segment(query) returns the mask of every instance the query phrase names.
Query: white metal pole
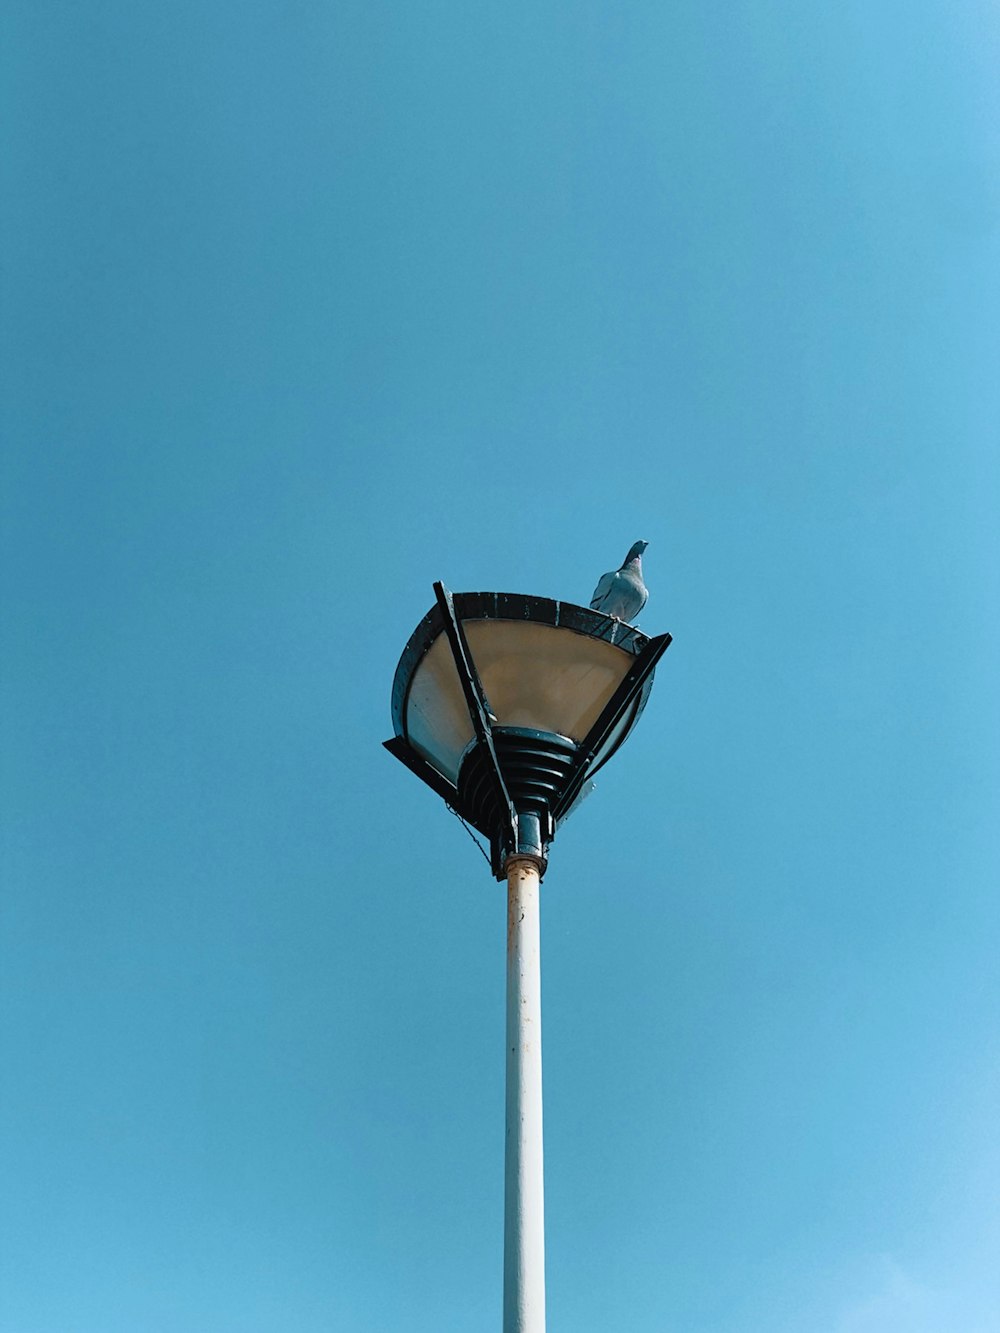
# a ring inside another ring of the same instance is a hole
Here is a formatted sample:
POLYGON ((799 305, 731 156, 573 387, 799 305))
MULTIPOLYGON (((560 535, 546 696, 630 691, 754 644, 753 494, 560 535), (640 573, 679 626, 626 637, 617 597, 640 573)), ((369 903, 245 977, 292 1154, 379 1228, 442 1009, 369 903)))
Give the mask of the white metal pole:
POLYGON ((504 1299, 503 1333, 545 1333, 543 1154, 542 1113, 539 896, 540 875, 538 863, 534 859, 515 855, 507 861, 508 903, 506 1015, 506 1097, 504 1299))

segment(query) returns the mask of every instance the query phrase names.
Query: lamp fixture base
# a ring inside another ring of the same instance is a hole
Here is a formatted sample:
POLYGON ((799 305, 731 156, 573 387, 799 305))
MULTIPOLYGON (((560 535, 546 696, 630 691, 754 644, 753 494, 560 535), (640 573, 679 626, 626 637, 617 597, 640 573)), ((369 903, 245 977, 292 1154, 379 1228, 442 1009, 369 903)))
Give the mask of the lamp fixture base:
POLYGON ((527 728, 493 726, 492 737, 497 760, 516 815, 516 827, 513 832, 493 796, 489 756, 477 741, 470 746, 463 759, 458 777, 458 792, 465 817, 490 840, 492 870, 498 881, 506 877, 505 865, 511 856, 520 855, 533 859, 543 874, 547 859, 548 846, 555 834, 554 808, 570 777, 578 746, 568 737, 527 728))

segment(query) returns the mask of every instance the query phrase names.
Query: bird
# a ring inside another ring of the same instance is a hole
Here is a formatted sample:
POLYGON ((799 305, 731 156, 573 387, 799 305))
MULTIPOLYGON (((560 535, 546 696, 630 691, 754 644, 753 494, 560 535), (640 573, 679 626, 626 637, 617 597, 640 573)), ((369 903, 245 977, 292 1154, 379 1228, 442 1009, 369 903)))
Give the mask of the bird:
POLYGON ((638 541, 633 544, 620 568, 602 575, 595 589, 590 604, 592 608, 617 620, 631 622, 641 611, 647 601, 648 593, 642 577, 641 558, 649 543, 638 541))

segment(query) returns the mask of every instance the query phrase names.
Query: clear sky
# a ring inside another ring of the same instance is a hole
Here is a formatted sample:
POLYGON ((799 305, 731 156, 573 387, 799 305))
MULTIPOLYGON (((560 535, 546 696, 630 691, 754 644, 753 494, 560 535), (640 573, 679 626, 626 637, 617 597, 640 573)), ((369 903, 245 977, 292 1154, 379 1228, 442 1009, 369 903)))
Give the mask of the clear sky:
POLYGON ((496 2, 10 0, 1 44, 2 648, 0 655, 0 1333, 486 1333, 499 1327, 502 1223, 504 902, 472 842, 434 796, 385 753, 392 673, 405 640, 432 602, 431 581, 586 601, 598 577, 644 537, 650 598, 640 626, 675 635, 639 728, 556 843, 543 894, 548 1294, 552 1333, 995 1333, 1000 1327, 1000 885, 1000 523, 1000 18, 988 0, 496 2))

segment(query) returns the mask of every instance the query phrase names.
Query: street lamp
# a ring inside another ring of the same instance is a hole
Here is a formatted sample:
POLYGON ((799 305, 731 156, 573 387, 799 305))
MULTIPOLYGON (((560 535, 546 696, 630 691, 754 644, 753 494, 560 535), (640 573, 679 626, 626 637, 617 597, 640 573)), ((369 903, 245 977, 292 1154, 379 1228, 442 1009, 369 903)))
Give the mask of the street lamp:
POLYGON ((505 593, 453 593, 435 582, 435 604, 410 637, 397 668, 392 691, 393 738, 384 746, 447 802, 459 816, 489 839, 492 872, 508 884, 504 1294, 504 1333, 542 1333, 545 1327, 539 927, 539 887, 552 839, 585 790, 589 779, 623 743, 641 714, 651 688, 654 668, 671 641, 669 633, 650 638, 627 624, 590 609, 545 598, 505 593))

